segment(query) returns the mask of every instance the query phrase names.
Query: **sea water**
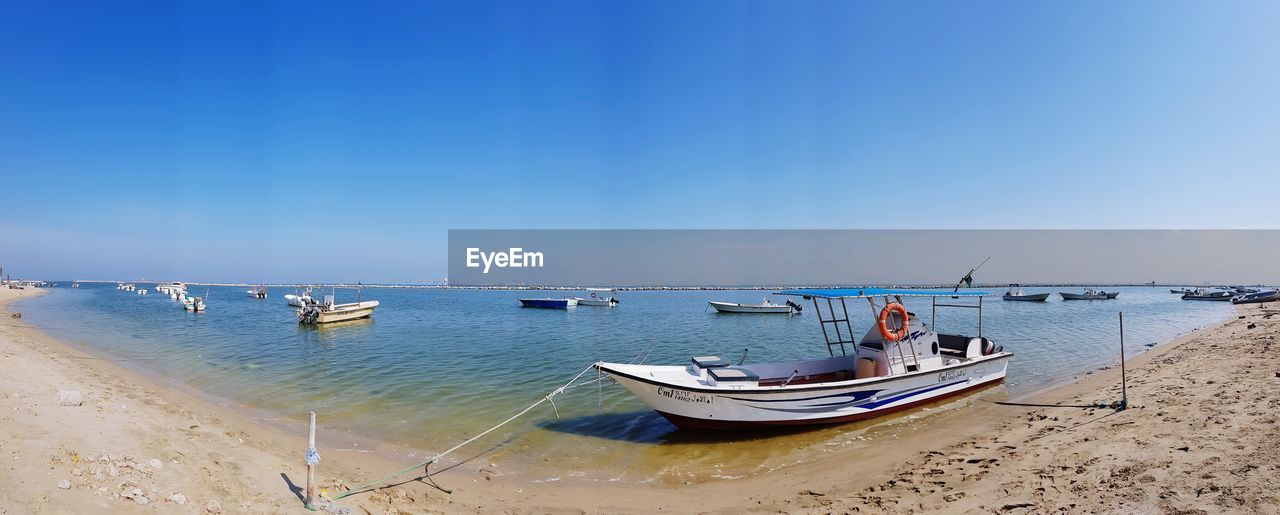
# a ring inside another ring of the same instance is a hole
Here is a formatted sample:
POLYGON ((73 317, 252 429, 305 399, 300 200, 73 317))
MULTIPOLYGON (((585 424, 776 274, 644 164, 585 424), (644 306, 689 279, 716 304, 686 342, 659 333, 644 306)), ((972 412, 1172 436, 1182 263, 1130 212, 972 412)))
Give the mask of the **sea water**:
MULTIPOLYGON (((272 288, 267 299, 250 298, 243 287, 190 287, 191 294, 206 296, 207 312, 190 313, 165 295, 137 295, 106 284, 81 283, 81 289, 58 288, 18 305, 26 321, 62 340, 162 381, 190 389, 271 422, 301 423, 309 411, 319 412, 329 446, 356 449, 370 441, 389 443, 402 458, 429 456, 490 427, 536 401, 596 361, 628 362, 644 354, 649 364, 684 364, 691 356, 712 354, 755 362, 820 358, 829 355, 811 302, 800 316, 717 314, 706 301, 759 302, 769 291, 623 291, 618 306, 550 310, 518 308, 517 298, 559 296, 566 292, 446 289, 364 288, 360 299, 381 301, 372 319, 327 326, 300 326, 283 298, 290 288, 272 288)), ((456 456, 499 471, 542 481, 562 477, 635 482, 737 477, 797 461, 797 449, 830 446, 850 437, 848 427, 791 434, 724 437, 678 431, 616 384, 606 381, 570 390, 456 456)), ((1118 312, 1124 311, 1126 347, 1130 355, 1232 315, 1229 303, 1185 302, 1165 288, 1123 287, 1117 300, 1064 302, 1055 294, 1047 303, 1007 302, 993 296, 984 299, 982 333, 1013 353, 1006 382, 995 394, 1016 397, 1119 362, 1118 312)), ((938 331, 974 335, 978 332, 977 309, 937 308, 938 331)), ((858 337, 872 326, 874 313, 865 300, 849 300, 849 314, 858 337)), ((906 305, 928 324, 934 315, 928 298, 909 298, 906 305)), ((338 302, 356 301, 356 291, 338 289, 338 302)), ((1029 288, 1026 293, 1080 290, 1076 288, 1029 288)), ((971 298, 938 302, 973 303, 971 298)))

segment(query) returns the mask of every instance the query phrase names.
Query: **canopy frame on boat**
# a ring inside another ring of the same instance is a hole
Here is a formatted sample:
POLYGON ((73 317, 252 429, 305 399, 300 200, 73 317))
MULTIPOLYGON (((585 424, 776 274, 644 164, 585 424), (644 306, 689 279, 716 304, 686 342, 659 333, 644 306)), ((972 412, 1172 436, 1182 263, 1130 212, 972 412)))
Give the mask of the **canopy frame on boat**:
MULTIPOLYGON (((775 294, 787 296, 798 296, 813 302, 830 356, 834 357, 834 346, 841 346, 842 356, 848 356, 845 344, 857 345, 857 338, 851 327, 846 303, 846 299, 866 298, 871 306, 874 319, 876 315, 875 297, 883 297, 887 305, 893 297, 901 304, 903 297, 931 297, 931 320, 929 325, 936 333, 936 315, 938 307, 970 308, 978 310, 978 337, 982 338, 983 297, 994 295, 988 292, 968 290, 964 291, 950 291, 938 289, 839 288, 832 289, 800 289, 779 291, 775 294), (937 297, 966 298, 977 298, 976 304, 966 304, 938 303, 937 297), (829 317, 825 316, 817 299, 826 299, 829 317), (843 318, 836 314, 834 303, 838 300, 841 305, 843 318), (832 326, 835 340, 827 329, 828 324, 832 326), (840 323, 844 323, 844 331, 841 331, 840 323)), ((901 344, 895 341, 898 352, 902 354, 901 344)))

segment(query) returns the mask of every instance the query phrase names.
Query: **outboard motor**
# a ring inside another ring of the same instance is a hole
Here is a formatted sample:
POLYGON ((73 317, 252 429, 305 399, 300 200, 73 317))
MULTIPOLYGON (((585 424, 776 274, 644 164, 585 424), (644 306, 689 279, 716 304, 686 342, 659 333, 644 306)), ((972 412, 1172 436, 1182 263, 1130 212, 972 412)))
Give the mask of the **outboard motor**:
POLYGON ((788 300, 784 303, 797 313, 802 312, 803 309, 802 306, 790 300, 788 300))

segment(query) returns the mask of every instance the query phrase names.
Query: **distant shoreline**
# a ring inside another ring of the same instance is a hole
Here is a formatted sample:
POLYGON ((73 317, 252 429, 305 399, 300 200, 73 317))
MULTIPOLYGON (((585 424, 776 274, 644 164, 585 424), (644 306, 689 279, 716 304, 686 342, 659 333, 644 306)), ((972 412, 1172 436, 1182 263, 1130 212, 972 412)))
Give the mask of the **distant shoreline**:
MULTIPOLYGON (((652 285, 648 286, 552 285, 455 285, 433 284, 365 284, 333 283, 300 284, 185 282, 190 286, 223 287, 243 287, 264 286, 268 288, 374 288, 399 289, 480 290, 524 291, 528 290, 579 291, 588 288, 611 288, 620 291, 742 291, 783 290, 790 289, 873 288, 943 289, 955 288, 954 284, 902 284, 812 285, 652 285)), ((1196 285, 1188 283, 1169 283, 1165 284, 1135 283, 1122 284, 1110 283, 1018 283, 1023 288, 1134 287, 1166 288, 1189 287, 1217 287, 1218 285, 1196 285)), ((58 282, 105 283, 166 284, 172 281, 136 280, 79 280, 58 282)), ((980 283, 966 289, 1006 289, 1010 284, 980 283)), ((1264 285, 1244 285, 1254 287, 1264 285)))

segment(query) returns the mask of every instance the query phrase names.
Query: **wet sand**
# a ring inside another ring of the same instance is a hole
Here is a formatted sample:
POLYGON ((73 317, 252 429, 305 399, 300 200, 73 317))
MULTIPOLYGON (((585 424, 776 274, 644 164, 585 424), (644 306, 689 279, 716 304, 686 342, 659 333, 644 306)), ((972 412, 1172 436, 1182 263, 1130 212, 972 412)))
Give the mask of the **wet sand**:
MULTIPOLYGON (((433 469, 435 482, 454 491, 447 495, 410 472, 398 486, 342 499, 331 509, 363 512, 761 512, 1094 511, 1276 512, 1277 496, 1265 484, 1276 479, 1280 433, 1274 430, 1280 401, 1280 347, 1274 347, 1280 321, 1253 306, 1220 327, 1198 331, 1129 360, 1130 410, 996 405, 1004 397, 998 388, 871 425, 800 463, 737 479, 666 481, 647 484, 570 481, 538 484, 491 473, 490 455, 476 455, 500 442, 482 442, 463 467, 433 469)), ((297 490, 305 480, 303 432, 267 425, 237 411, 163 385, 57 341, 11 317, 5 304, 39 290, 1 290, 0 302, 0 513, 117 511, 238 512, 305 512, 297 490), (59 390, 76 390, 84 397, 80 406, 58 406, 59 390)), ((321 484, 331 493, 412 464, 364 449, 333 447, 322 427, 319 444, 321 484)), ((1031 402, 1047 404, 1100 404, 1119 400, 1118 368, 1036 396, 1031 402)))

